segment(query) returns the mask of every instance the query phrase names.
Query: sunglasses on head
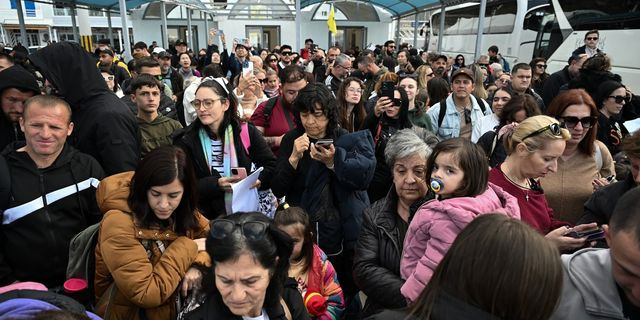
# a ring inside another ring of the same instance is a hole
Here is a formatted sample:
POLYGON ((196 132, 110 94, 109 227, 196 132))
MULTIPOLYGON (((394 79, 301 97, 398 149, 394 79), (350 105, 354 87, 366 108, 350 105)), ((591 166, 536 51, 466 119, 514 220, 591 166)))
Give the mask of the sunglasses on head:
POLYGON ((523 138, 522 141, 526 140, 526 139, 537 135, 542 133, 543 132, 548 130, 555 136, 560 136, 561 134, 561 126, 557 123, 553 123, 549 125, 541 128, 531 133, 523 138))
POLYGON ((624 100, 625 103, 628 103, 630 101, 628 97, 626 96, 622 96, 618 95, 616 96, 608 96, 608 98, 613 98, 617 104, 621 104, 624 100))
POLYGON ((595 125, 597 121, 597 117, 593 117, 589 116, 588 117, 580 118, 573 116, 568 116, 559 118, 563 121, 563 125, 568 128, 573 128, 579 123, 581 124, 584 129, 589 128, 595 125))
POLYGON ((247 221, 239 223, 226 219, 218 219, 211 222, 210 231, 211 236, 215 239, 222 240, 228 237, 238 229, 240 229, 243 236, 250 240, 258 240, 263 239, 268 228, 268 224, 266 222, 258 221, 247 221))

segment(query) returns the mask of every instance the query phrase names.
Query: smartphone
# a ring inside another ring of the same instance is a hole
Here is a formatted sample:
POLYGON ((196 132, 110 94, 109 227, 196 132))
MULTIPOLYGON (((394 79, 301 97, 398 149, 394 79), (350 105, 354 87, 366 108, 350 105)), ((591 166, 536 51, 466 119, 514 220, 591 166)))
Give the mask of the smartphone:
POLYGON ((605 237, 603 229, 601 227, 597 227, 592 229, 580 231, 573 231, 566 234, 565 236, 567 236, 575 238, 586 238, 586 241, 593 241, 602 239, 605 237))
POLYGON ((394 91, 395 83, 392 81, 384 81, 381 87, 380 92, 380 96, 382 97, 386 97, 393 101, 394 97, 394 91))
POLYGON ((231 168, 231 171, 232 177, 236 178, 243 179, 247 177, 247 173, 245 168, 243 167, 239 167, 235 168, 231 168))
POLYGON ((314 144, 318 147, 329 148, 333 143, 333 139, 320 139, 314 144))
POLYGON ((243 62, 243 73, 244 77, 247 77, 253 74, 253 63, 247 59, 243 62))

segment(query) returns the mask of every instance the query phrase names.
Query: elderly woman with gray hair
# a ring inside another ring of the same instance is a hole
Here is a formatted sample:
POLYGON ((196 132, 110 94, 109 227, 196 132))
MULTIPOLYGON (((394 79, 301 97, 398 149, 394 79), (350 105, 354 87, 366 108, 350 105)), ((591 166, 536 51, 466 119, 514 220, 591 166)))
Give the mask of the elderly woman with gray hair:
POLYGON ((426 179, 427 160, 432 150, 419 135, 412 129, 403 129, 394 134, 390 139, 385 150, 385 160, 392 171, 393 185, 385 198, 380 199, 364 210, 363 223, 358 240, 354 260, 354 279, 367 298, 363 313, 363 317, 379 312, 383 309, 396 309, 406 306, 406 301, 399 291, 404 282, 400 276, 400 262, 402 255, 403 243, 409 225, 410 215, 410 208, 414 202, 424 199, 428 191, 426 179))

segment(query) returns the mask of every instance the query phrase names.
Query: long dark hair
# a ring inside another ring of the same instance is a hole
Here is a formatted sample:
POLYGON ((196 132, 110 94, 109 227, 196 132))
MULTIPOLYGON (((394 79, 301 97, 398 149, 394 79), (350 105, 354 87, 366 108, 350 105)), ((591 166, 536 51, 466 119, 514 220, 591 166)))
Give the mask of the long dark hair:
MULTIPOLYGON (((217 132, 212 133, 218 138, 223 137, 228 124, 232 126, 234 132, 239 132, 240 128, 240 121, 237 109, 238 102, 234 94, 229 94, 230 91, 228 83, 223 89, 223 86, 215 80, 206 80, 199 85, 196 92, 202 88, 206 88, 210 89, 224 101, 225 100, 229 102, 229 108, 225 112, 221 123, 217 132)), ((204 126, 207 131, 210 129, 206 126, 204 126)), ((226 81, 225 79, 220 81, 226 81)))
POLYGON ((448 295, 502 319, 540 320, 549 318, 554 310, 562 291, 562 266, 557 248, 525 223, 501 214, 484 214, 475 219, 460 232, 436 269, 430 281, 416 300, 408 309, 410 319, 430 319, 438 308, 437 300, 448 295))
POLYGON ((328 119, 327 127, 325 131, 328 136, 332 136, 339 127, 338 114, 336 101, 331 91, 322 83, 309 83, 301 90, 299 92, 293 104, 293 107, 297 124, 297 128, 304 130, 300 118, 300 113, 303 112, 315 113, 318 106, 320 107, 323 113, 328 119))
POLYGON ((288 276, 289 260, 293 247, 293 241, 286 233, 276 227, 270 219, 258 212, 239 212, 223 218, 233 222, 237 225, 249 221, 259 221, 267 224, 268 226, 263 237, 253 240, 244 236, 238 226, 227 236, 223 239, 217 239, 209 232, 206 241, 206 250, 212 259, 213 270, 204 277, 202 282, 205 291, 213 294, 222 306, 222 299, 218 290, 215 285, 215 266, 220 263, 235 261, 243 254, 249 254, 264 268, 269 270, 270 280, 267 288, 263 307, 267 309, 273 308, 279 305, 284 283, 288 276))
POLYGON ((303 236, 303 242, 300 258, 299 256, 298 261, 302 260, 303 262, 302 270, 307 271, 311 265, 314 256, 313 239, 313 234, 309 220, 308 214, 300 207, 290 207, 277 212, 274 218, 274 223, 278 228, 285 227, 297 224, 302 224, 302 230, 299 230, 303 236))
POLYGON ((359 86, 363 93, 359 102, 354 106, 353 111, 355 114, 355 118, 360 120, 362 125, 362 121, 366 116, 366 112, 364 107, 365 101, 363 97, 365 88, 363 81, 355 77, 347 77, 341 84, 336 94, 337 104, 339 117, 341 126, 347 130, 351 132, 352 126, 354 130, 359 130, 360 128, 355 126, 355 124, 347 110, 347 106, 346 95, 347 89, 352 82, 356 82, 359 86))
MULTIPOLYGON (((398 129, 411 128, 413 126, 409 118, 409 114, 408 110, 409 104, 409 100, 406 92, 403 87, 396 86, 393 91, 398 91, 400 95, 401 105, 399 111, 398 125, 398 129)), ((386 112, 382 112, 381 120, 386 119, 390 119, 386 114, 386 112)))
POLYGON ((137 223, 142 227, 146 228, 159 225, 167 227, 166 222, 158 219, 149 205, 147 193, 151 187, 167 185, 178 179, 183 186, 184 190, 179 206, 174 210, 171 221, 175 222, 175 232, 182 235, 192 230, 196 230, 199 225, 194 213, 197 206, 196 180, 192 163, 188 159, 184 151, 177 147, 169 145, 157 147, 145 156, 136 169, 131 181, 128 202, 137 223))

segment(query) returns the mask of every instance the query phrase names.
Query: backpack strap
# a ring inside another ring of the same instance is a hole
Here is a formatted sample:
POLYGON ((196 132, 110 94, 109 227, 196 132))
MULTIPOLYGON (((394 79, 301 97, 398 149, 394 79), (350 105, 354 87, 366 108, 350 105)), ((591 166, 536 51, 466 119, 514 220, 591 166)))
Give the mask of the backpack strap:
POLYGON ((484 103, 481 99, 476 96, 472 94, 472 95, 481 109, 484 116, 485 111, 486 113, 486 108, 484 103))
POLYGON ((249 148, 251 145, 251 141, 250 141, 248 125, 245 121, 241 125, 240 137, 246 154, 249 155, 249 148))
POLYGON ((494 136, 488 157, 490 159, 495 149, 498 139, 498 130, 494 128, 494 136))
POLYGON ((438 118, 438 129, 441 127, 443 120, 446 114, 447 105, 446 104, 446 98, 441 101, 439 106, 440 106, 438 118))
POLYGON ((270 118, 276 103, 279 97, 280 96, 276 96, 271 98, 267 100, 267 103, 264 110, 263 109, 263 114, 265 123, 265 127, 269 127, 270 125, 270 118))

